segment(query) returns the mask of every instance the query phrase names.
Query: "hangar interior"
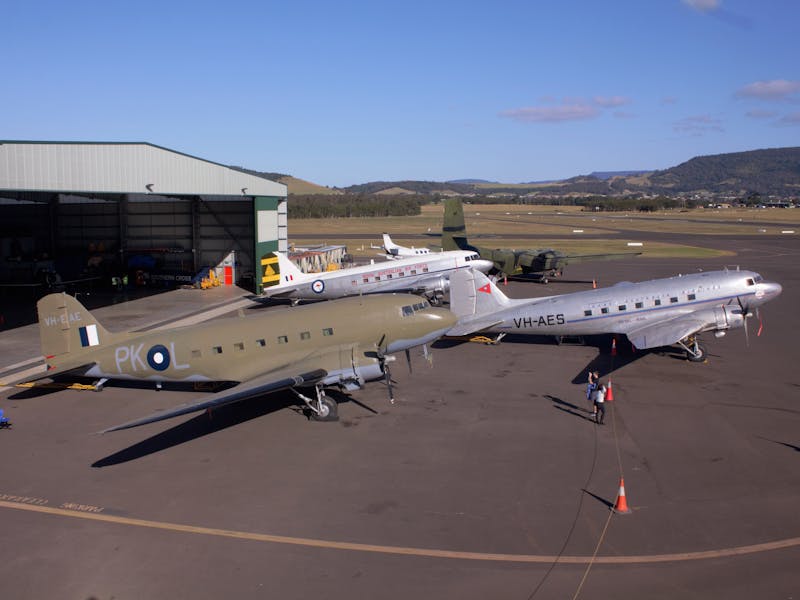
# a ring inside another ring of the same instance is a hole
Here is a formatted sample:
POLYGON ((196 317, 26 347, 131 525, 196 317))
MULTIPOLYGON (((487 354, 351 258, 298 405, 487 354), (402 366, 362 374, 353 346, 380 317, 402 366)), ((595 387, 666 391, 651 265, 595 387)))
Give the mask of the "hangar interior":
POLYGON ((202 271, 219 264, 231 251, 235 252, 237 285, 260 292, 260 277, 256 277, 262 254, 278 250, 287 251, 286 186, 239 170, 146 143, 4 142, 0 143, 0 285, 51 285, 56 281, 88 279, 110 283, 112 277, 127 276, 130 285, 167 286, 188 283, 202 271))

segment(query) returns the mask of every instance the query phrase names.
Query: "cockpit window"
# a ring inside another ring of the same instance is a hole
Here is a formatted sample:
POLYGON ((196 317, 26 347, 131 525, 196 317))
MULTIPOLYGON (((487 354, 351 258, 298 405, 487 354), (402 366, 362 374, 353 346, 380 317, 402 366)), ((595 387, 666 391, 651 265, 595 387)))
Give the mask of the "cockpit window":
POLYGON ((756 284, 752 278, 748 278, 746 281, 746 285, 748 286, 752 286, 756 284))
POLYGON ((404 317, 413 315, 414 313, 425 309, 430 307, 430 304, 424 300, 416 304, 411 305, 407 305, 402 307, 402 314, 404 317))

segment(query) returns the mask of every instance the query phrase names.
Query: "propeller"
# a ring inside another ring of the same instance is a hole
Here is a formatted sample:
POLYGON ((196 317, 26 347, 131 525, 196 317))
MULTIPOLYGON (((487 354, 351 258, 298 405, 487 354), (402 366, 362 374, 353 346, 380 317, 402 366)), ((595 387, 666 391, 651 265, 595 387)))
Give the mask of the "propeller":
MULTIPOLYGON (((741 313, 743 317, 743 326, 745 335, 746 347, 749 347, 749 331, 748 327, 747 322, 748 317, 752 317, 752 313, 750 311, 748 306, 742 303, 741 298, 737 296, 737 301, 739 305, 741 313)), ((760 327, 757 335, 760 335, 761 329, 760 327)), ((758 307, 755 311, 758 312, 758 307)))

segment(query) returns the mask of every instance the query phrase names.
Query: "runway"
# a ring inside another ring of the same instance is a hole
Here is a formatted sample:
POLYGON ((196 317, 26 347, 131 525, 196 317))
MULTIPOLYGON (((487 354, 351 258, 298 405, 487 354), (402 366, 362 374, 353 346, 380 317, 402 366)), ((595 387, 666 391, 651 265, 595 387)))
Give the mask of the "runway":
MULTIPOLYGON (((763 308, 764 332, 746 342, 740 329, 721 339, 705 336, 710 362, 692 365, 670 351, 611 357, 606 348, 511 339, 496 345, 436 343, 431 366, 419 352, 413 353, 411 374, 400 359, 393 366, 397 403, 390 406, 384 385, 372 383, 341 404, 339 423, 311 423, 294 410, 291 394, 252 400, 216 412, 101 436, 92 432, 182 401, 180 392, 150 392, 110 386, 101 393, 70 390, 6 390, 0 394, 0 406, 12 417, 15 429, 0 432, 0 513, 6 542, 0 550, 0 596, 7 598, 242 597, 323 598, 601 598, 605 597, 690 598, 790 597, 799 593, 800 451, 796 330, 800 322, 800 244, 796 237, 725 238, 703 238, 704 245, 737 250, 738 256, 702 262, 639 259, 569 266, 565 278, 608 285, 736 264, 783 284, 784 294, 763 308), (582 376, 591 364, 613 379, 615 397, 603 428, 590 422, 582 376), (631 515, 610 515, 620 476, 624 475, 631 515)), ((151 299, 103 308, 109 328, 153 325, 151 299)), ((504 290, 511 296, 549 295, 587 288, 585 283, 512 283, 504 290)), ((6 334, 28 339, 4 365, 34 359, 38 340, 32 330, 6 334)), ((228 297, 208 303, 217 308, 243 299, 228 297)), ((198 308, 171 309, 194 315, 198 308)))

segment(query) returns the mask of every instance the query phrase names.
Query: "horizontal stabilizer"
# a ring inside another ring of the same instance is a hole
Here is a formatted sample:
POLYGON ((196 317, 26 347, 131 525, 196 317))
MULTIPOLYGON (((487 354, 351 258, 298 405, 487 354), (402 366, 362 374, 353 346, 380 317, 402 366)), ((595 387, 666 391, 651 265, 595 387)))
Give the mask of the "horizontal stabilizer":
POLYGON ((131 421, 105 430, 100 433, 127 429, 199 411, 216 408, 261 395, 289 388, 313 385, 325 377, 328 373, 323 368, 297 375, 291 375, 284 372, 267 374, 214 395, 209 398, 184 404, 172 409, 157 412, 149 416, 131 421))

